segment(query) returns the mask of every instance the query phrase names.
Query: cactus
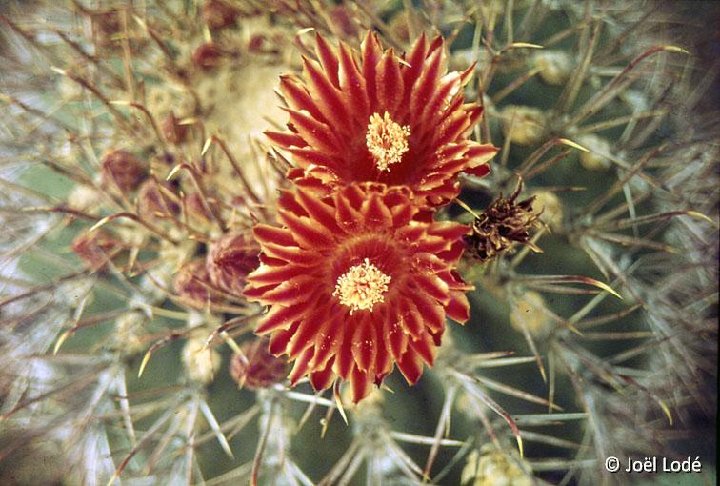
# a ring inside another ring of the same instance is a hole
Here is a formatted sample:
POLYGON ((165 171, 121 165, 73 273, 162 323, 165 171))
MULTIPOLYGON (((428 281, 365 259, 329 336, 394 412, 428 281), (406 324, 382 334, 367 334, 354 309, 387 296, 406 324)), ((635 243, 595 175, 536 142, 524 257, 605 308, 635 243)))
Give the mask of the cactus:
POLYGON ((711 2, 688 5, 613 1, 361 2, 235 0, 53 3, 9 2, 0 14, 0 99, 5 109, 0 146, 2 284, 0 294, 0 475, 3 484, 238 484, 591 484, 641 481, 641 475, 607 472, 607 457, 700 457, 704 479, 714 476, 717 345, 718 68, 711 34, 692 27, 700 12, 719 18, 711 2))

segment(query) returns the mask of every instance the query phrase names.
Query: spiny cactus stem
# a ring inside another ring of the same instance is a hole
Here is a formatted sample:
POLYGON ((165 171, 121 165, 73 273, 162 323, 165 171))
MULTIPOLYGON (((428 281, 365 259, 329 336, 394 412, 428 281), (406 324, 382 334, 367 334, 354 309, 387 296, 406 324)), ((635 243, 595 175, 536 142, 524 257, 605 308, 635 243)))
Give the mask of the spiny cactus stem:
POLYGON ((107 64, 99 61, 97 57, 84 50, 79 44, 68 37, 66 33, 59 29, 51 29, 57 35, 76 52, 99 69, 105 74, 108 75, 117 86, 123 86, 123 80, 112 71, 107 64))
POLYGON ((162 135, 159 127, 156 120, 150 112, 145 106, 141 104, 136 102, 132 102, 127 105, 142 112, 148 119, 158 141, 166 151, 168 147, 165 139, 162 135))
POLYGON ((273 423, 276 418, 276 409, 279 405, 275 396, 273 396, 270 403, 267 421, 263 430, 253 459, 250 482, 251 486, 257 486, 260 469, 262 465, 262 459, 268 440, 270 434, 273 428, 273 423))
POLYGON ((223 139, 217 135, 213 135, 211 138, 212 141, 218 144, 227 157, 233 169, 240 179, 244 189, 251 198, 255 204, 261 204, 261 199, 255 192, 252 187, 244 172, 241 168, 237 160, 232 153, 223 139))
POLYGON ((513 81, 504 88, 496 93, 492 98, 493 104, 497 104, 509 95, 529 81, 529 80, 542 71, 543 70, 538 67, 530 70, 526 73, 520 76, 513 81))
POLYGON ((558 106, 563 113, 569 111, 576 100, 591 64, 594 52, 599 36, 602 24, 599 20, 594 20, 584 27, 580 43, 582 43, 584 39, 586 43, 582 56, 582 60, 578 68, 574 71, 568 83, 564 92, 558 100, 558 106), (590 31, 588 36, 588 29, 590 31))
POLYGON ((593 97, 584 104, 566 124, 565 128, 576 126, 586 118, 599 110, 606 105, 635 79, 627 77, 629 74, 640 62, 653 54, 660 52, 671 52, 688 54, 688 51, 675 46, 657 46, 645 51, 634 59, 601 90, 596 93, 593 97))
POLYGON ((423 471, 423 478, 429 478, 431 469, 440 447, 443 435, 447 435, 450 430, 450 421, 453 404, 459 388, 458 384, 446 388, 443 406, 438 421, 433 439, 432 445, 423 471))
POLYGON ((614 183, 606 192, 602 194, 594 201, 587 205, 584 212, 588 215, 592 215, 598 211, 618 193, 634 177, 640 175, 643 168, 655 158, 662 153, 669 147, 669 143, 663 143, 648 152, 638 159, 633 166, 614 183))
POLYGON ((41 111, 28 105, 14 97, 0 92, 0 101, 7 103, 16 105, 26 112, 36 116, 42 120, 51 122, 68 133, 73 133, 74 129, 52 114, 41 111))
POLYGON ((134 133, 135 129, 132 125, 128 123, 127 119, 101 91, 100 89, 89 81, 80 76, 65 70, 54 67, 50 67, 51 70, 67 77, 79 85, 87 90, 99 100, 104 105, 126 132, 130 133, 134 133))
POLYGON ((222 231, 227 231, 228 228, 226 223, 215 207, 208 202, 207 191, 195 167, 187 163, 181 163, 173 168, 167 176, 166 180, 170 181, 181 171, 185 171, 189 174, 190 178, 197 190, 203 204, 222 231))
POLYGON ((87 231, 90 233, 96 231, 101 227, 117 219, 126 218, 136 222, 155 234, 168 241, 176 244, 180 243, 178 240, 172 237, 167 233, 159 228, 148 222, 134 213, 123 212, 121 213, 117 213, 103 218, 94 225, 87 231))

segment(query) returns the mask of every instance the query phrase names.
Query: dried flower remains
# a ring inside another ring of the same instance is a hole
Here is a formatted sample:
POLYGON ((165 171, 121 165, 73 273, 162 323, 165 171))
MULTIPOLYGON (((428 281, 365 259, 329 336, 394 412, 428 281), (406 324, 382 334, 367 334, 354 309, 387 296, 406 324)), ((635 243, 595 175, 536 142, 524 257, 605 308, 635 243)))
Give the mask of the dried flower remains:
POLYGON ((529 244, 534 251, 541 251, 530 242, 531 230, 539 224, 538 220, 539 214, 533 211, 533 196, 517 203, 517 198, 521 190, 521 184, 507 199, 502 194, 491 203, 489 207, 475 218, 472 224, 472 232, 464 237, 470 255, 481 262, 486 262, 505 252, 517 244, 529 244))

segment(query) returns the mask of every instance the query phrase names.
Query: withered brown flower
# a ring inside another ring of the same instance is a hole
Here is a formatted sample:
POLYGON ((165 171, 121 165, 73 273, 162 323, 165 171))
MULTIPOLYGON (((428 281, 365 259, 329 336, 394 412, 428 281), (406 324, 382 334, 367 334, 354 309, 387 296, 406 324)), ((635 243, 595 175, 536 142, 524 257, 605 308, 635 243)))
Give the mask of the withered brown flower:
POLYGON ((470 255, 482 262, 488 261, 511 248, 515 244, 531 244, 534 250, 539 251, 535 246, 530 243, 530 230, 539 224, 538 219, 539 213, 534 212, 532 207, 534 196, 517 202, 517 198, 521 191, 521 185, 516 189, 507 199, 501 195, 491 203, 489 207, 475 218, 472 224, 472 232, 464 237, 470 255))

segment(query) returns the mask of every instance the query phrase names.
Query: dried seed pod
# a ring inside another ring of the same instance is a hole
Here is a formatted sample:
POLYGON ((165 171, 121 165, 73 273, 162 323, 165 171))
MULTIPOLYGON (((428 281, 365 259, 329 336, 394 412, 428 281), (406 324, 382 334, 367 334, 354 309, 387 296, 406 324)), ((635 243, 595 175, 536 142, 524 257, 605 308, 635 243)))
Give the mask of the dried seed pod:
POLYGON ((207 257, 206 264, 211 282, 219 288, 235 295, 241 295, 248 275, 257 268, 260 262, 259 257, 260 248, 250 235, 245 233, 230 233, 211 243, 207 257))
POLYGON ((216 303, 221 300, 220 295, 213 288, 206 268, 204 260, 196 259, 184 265, 175 276, 173 280, 173 288, 176 294, 181 297, 186 304, 198 308, 206 307, 210 303, 216 303))
POLYGON ((464 237, 470 255, 482 262, 488 261, 511 248, 515 243, 530 244, 530 230, 538 224, 538 214, 533 209, 533 196, 517 203, 516 200, 521 190, 521 184, 508 199, 501 195, 482 213, 475 218, 472 225, 472 232, 464 237))
POLYGON ((285 359, 275 356, 268 351, 269 339, 256 339, 244 343, 241 347, 242 354, 235 354, 231 359, 229 369, 231 377, 242 388, 254 390, 268 387, 283 380, 287 374, 287 363, 285 359))
POLYGON ((176 145, 182 144, 186 139, 188 134, 189 128, 187 125, 181 125, 172 111, 167 115, 165 116, 161 124, 161 129, 166 140, 170 143, 176 145))
POLYGON ((218 67, 222 61, 223 53, 219 46, 213 42, 209 42, 201 45, 192 52, 192 64, 203 71, 209 71, 218 67))
POLYGON ((240 14, 240 10, 233 6, 222 0, 207 0, 202 7, 202 15, 204 20, 211 29, 221 29, 232 26, 236 21, 240 14))
POLYGON ((104 268, 111 259, 121 250, 120 243, 115 236, 105 231, 99 230, 89 233, 84 233, 77 236, 73 241, 71 245, 72 251, 80 257, 92 271, 98 271, 104 268))
POLYGON ((102 161, 102 171, 103 183, 107 185, 115 186, 124 193, 130 192, 135 190, 147 176, 147 170, 145 166, 139 159, 129 152, 122 150, 115 150, 106 154, 102 161))

